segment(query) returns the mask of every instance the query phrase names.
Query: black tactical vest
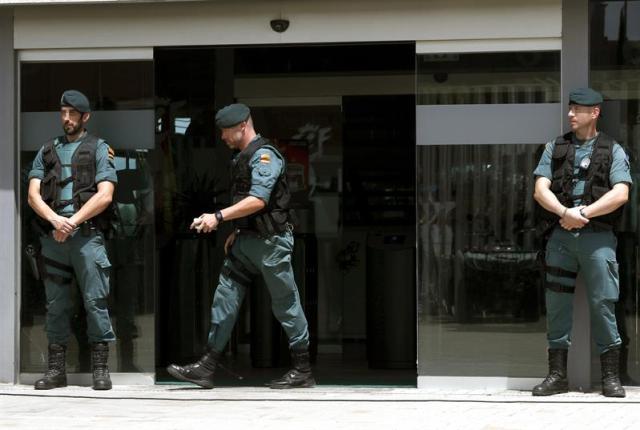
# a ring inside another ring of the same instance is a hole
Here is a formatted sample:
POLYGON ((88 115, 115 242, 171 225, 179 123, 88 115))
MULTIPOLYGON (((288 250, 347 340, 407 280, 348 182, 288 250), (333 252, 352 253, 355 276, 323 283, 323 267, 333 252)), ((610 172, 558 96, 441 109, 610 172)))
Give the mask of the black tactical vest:
MULTIPOLYGON (((584 205, 589 205, 599 199, 612 188, 609 179, 609 175, 613 158, 613 150, 614 142, 612 138, 601 132, 596 139, 591 156, 591 161, 584 177, 585 182, 584 193, 580 195, 573 195, 574 183, 574 173, 575 147, 572 141, 572 132, 556 138, 552 157, 551 168, 553 177, 550 189, 564 206, 569 208, 574 207, 574 200, 581 199, 584 205)), ((590 219, 589 225, 601 230, 611 230, 622 213, 624 207, 622 206, 611 213, 590 219)), ((559 216, 542 208, 538 230, 543 232, 551 229, 560 220, 559 216)))
MULTIPOLYGON (((284 232, 292 221, 292 214, 289 206, 291 197, 286 177, 286 167, 275 184, 270 196, 269 203, 260 211, 243 218, 234 219, 234 226, 238 229, 256 232, 262 237, 284 232)), ((235 204, 249 196, 252 181, 250 161, 257 150, 263 147, 268 148, 280 156, 279 152, 264 138, 258 137, 231 162, 231 191, 232 203, 235 204)))
MULTIPOLYGON (((72 156, 71 167, 71 176, 65 179, 61 179, 62 173, 62 165, 55 148, 55 139, 48 142, 43 146, 44 177, 41 182, 40 191, 43 201, 56 212, 69 204, 73 204, 74 210, 78 211, 97 191, 97 185, 95 181, 96 173, 96 154, 98 142, 98 138, 90 134, 87 134, 72 156), (72 200, 60 200, 60 190, 71 182, 73 183, 72 200)), ((110 229, 111 220, 113 216, 113 208, 110 207, 92 219, 101 230, 106 231, 110 229)))

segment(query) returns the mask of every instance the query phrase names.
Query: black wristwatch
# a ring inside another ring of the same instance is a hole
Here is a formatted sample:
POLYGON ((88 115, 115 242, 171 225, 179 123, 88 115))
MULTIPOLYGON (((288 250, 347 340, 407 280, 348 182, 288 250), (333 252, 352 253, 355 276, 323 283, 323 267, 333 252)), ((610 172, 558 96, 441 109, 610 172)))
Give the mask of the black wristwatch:
POLYGON ((220 224, 224 221, 223 214, 222 216, 221 211, 218 210, 217 212, 216 210, 214 214, 218 222, 218 224, 220 224))

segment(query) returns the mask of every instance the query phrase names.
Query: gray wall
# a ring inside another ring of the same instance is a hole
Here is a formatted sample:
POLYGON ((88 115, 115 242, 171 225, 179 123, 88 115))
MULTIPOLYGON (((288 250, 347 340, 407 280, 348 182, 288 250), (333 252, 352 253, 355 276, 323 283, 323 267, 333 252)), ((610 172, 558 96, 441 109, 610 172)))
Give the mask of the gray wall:
POLYGON ((0 8, 0 173, 0 250, 0 345, 0 382, 15 382, 17 371, 16 353, 17 349, 16 328, 16 319, 18 298, 17 255, 19 247, 17 241, 17 203, 16 182, 15 93, 15 56, 13 46, 13 8, 0 8))
MULTIPOLYGON (((572 88, 589 86, 589 0, 562 0, 562 29, 561 78, 562 104, 563 109, 562 120, 562 129, 569 132, 566 114, 566 107, 568 103, 568 93, 572 88)), ((571 388, 581 391, 590 391, 591 385, 591 358, 590 348, 591 344, 590 319, 584 283, 579 275, 577 282, 574 300, 574 308, 572 337, 572 343, 569 353, 568 371, 571 388)))

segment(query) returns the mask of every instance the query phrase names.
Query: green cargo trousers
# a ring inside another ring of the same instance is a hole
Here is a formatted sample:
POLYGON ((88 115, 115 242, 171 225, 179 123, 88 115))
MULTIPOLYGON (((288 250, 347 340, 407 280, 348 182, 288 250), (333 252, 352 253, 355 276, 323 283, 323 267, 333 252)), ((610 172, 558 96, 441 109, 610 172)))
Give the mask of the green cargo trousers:
POLYGON ((267 238, 262 238, 250 233, 241 232, 237 235, 222 268, 217 289, 216 289, 211 310, 211 326, 208 338, 208 346, 215 351, 221 352, 228 342, 240 308, 248 287, 252 285, 252 278, 259 276, 263 278, 272 300, 272 311, 283 327, 289 339, 290 349, 296 350, 307 349, 309 344, 308 324, 301 305, 299 294, 294 278, 291 262, 291 256, 293 249, 293 235, 287 231, 267 238))
POLYGON ((108 259, 102 234, 93 229, 88 229, 88 235, 84 235, 78 230, 74 232, 62 243, 56 242, 51 235, 41 237, 42 255, 43 278, 46 295, 46 331, 49 343, 66 345, 71 334, 71 314, 73 307, 71 296, 72 280, 75 275, 81 293, 87 317, 87 335, 90 343, 115 341, 115 336, 108 313, 107 302, 109 291, 109 270, 111 265, 108 259))
POLYGON ((580 272, 585 285, 589 305, 592 335, 601 354, 621 344, 614 311, 614 307, 619 295, 619 280, 616 253, 617 240, 612 231, 596 231, 589 226, 580 230, 568 231, 560 227, 555 228, 547 244, 546 251, 546 298, 548 331, 547 336, 549 348, 569 349, 572 324, 574 291, 577 273, 580 272))

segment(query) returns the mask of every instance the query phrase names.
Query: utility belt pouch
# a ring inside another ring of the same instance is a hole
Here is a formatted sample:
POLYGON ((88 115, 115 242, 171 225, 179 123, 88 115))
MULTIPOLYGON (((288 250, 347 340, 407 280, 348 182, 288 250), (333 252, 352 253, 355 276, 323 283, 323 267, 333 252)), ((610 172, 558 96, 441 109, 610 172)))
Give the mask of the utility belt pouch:
POLYGON ((40 190, 41 196, 43 200, 46 204, 50 206, 57 200, 58 196, 58 178, 57 173, 52 169, 42 180, 40 186, 40 190))

